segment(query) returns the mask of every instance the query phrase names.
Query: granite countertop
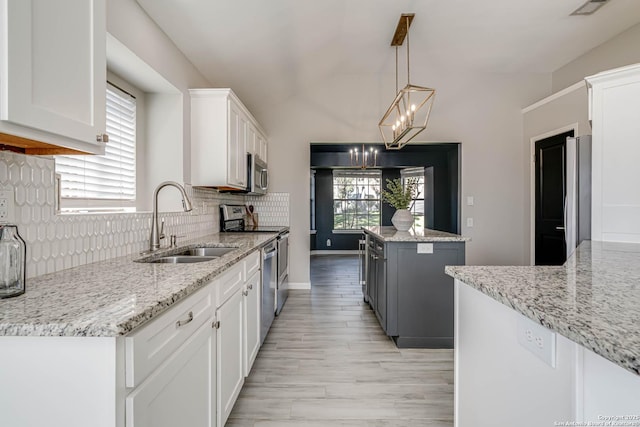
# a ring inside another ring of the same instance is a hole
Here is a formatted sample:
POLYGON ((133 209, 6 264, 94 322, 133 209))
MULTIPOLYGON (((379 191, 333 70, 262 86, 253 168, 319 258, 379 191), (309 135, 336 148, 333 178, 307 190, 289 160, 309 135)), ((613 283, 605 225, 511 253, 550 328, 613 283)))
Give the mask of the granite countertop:
POLYGON ((373 236, 386 242, 461 242, 470 241, 470 238, 451 233, 434 230, 426 228, 419 228, 415 227, 406 232, 398 231, 392 226, 370 226, 368 227, 363 227, 364 232, 373 235, 373 236))
POLYGON ((152 257, 170 255, 186 248, 205 245, 210 246, 228 246, 238 248, 221 257, 208 262, 184 264, 142 263, 133 261, 143 257, 137 254, 89 264, 34 278, 27 280, 26 294, 13 298, 0 300, 0 336, 82 336, 109 337, 125 335, 165 311, 172 305, 204 286, 218 275, 277 236, 277 233, 220 233, 184 242, 179 248, 157 251, 152 257))
POLYGON ((640 245, 634 244, 584 241, 562 267, 522 266, 518 267, 478 266, 446 266, 446 273, 546 327, 557 332, 631 372, 640 375, 640 245))

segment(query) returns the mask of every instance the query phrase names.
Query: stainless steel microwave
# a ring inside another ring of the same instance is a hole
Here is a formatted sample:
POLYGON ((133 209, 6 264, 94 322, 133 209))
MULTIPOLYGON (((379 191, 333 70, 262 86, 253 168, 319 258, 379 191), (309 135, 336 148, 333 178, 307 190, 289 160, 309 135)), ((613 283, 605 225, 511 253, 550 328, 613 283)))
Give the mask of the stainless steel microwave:
POLYGON ((263 195, 267 193, 269 181, 268 175, 267 164, 255 155, 248 154, 248 162, 249 194, 256 195, 263 195))

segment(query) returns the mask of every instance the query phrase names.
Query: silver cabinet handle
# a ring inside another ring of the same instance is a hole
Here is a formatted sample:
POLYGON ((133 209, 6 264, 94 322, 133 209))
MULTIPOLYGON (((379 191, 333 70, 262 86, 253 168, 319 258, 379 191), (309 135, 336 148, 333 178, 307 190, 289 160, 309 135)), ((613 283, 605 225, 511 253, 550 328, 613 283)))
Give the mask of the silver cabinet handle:
POLYGON ((178 320, 176 323, 176 327, 178 327, 178 328, 187 324, 194 320, 194 316, 192 311, 190 311, 186 320, 178 320))
POLYGON ((217 329, 221 328, 220 327, 220 321, 214 321, 212 324, 212 328, 217 329))
POLYGON ((241 293, 245 296, 248 296, 249 292, 248 291, 244 291, 241 293))
POLYGON ((253 289, 253 285, 251 284, 249 284, 248 287, 249 290, 253 289))
POLYGON ((558 226, 554 228, 557 230, 565 230, 565 227, 563 226, 558 226))

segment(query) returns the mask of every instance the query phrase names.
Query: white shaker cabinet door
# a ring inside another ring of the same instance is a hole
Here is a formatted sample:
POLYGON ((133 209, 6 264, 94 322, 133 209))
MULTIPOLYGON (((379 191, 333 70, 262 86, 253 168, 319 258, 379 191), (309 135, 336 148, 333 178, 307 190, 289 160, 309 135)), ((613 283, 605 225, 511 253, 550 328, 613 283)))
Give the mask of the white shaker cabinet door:
POLYGON ((246 134, 247 119, 241 109, 233 100, 229 100, 229 115, 228 162, 228 184, 239 187, 246 187, 247 177, 247 167, 246 134))
POLYGON ((217 331, 217 380, 218 388, 217 392, 218 400, 217 410, 218 414, 218 426, 224 426, 244 383, 243 360, 243 292, 240 288, 236 293, 227 300, 217 311, 216 318, 219 323, 217 331))
POLYGON ((251 276, 246 282, 244 291, 244 345, 243 350, 244 370, 244 377, 248 376, 259 351, 260 347, 261 315, 261 300, 260 296, 261 286, 261 276, 259 271, 251 276))
POLYGON ((211 359, 215 357, 216 341, 216 333, 209 321, 195 332, 184 345, 126 398, 126 427, 174 427, 178 426, 205 427, 215 426, 216 414, 215 408, 216 400, 216 363, 211 359))
POLYGON ((22 0, 18 1, 0 0, 0 17, 7 24, 2 27, 0 57, 3 73, 0 91, 2 102, 0 118, 11 126, 15 124, 87 143, 87 151, 102 152, 104 144, 96 140, 105 132, 106 68, 106 12, 104 0, 77 1, 73 0, 22 0))

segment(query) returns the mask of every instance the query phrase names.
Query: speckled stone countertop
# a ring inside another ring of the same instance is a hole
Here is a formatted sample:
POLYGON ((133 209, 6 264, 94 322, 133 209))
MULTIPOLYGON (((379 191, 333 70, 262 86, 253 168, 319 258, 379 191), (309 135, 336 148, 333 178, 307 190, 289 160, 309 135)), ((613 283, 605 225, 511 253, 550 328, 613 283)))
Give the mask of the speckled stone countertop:
POLYGON ((204 286, 222 272, 276 237, 278 233, 221 233, 183 242, 177 249, 157 251, 153 257, 172 254, 189 247, 202 246, 228 246, 238 248, 221 257, 207 262, 186 264, 142 263, 133 261, 143 256, 137 254, 89 264, 27 280, 26 294, 13 298, 0 300, 0 335, 9 336, 92 336, 109 337, 125 335, 166 310, 172 305, 204 286))
POLYGON ((640 375, 640 245, 632 244, 584 241, 562 267, 550 267, 446 266, 446 273, 546 327, 557 332, 631 372, 640 375))
POLYGON ((371 226, 369 227, 363 227, 364 232, 373 235, 373 236, 386 242, 456 242, 469 241, 470 238, 450 233, 424 228, 413 228, 406 232, 398 231, 392 226, 371 226))

